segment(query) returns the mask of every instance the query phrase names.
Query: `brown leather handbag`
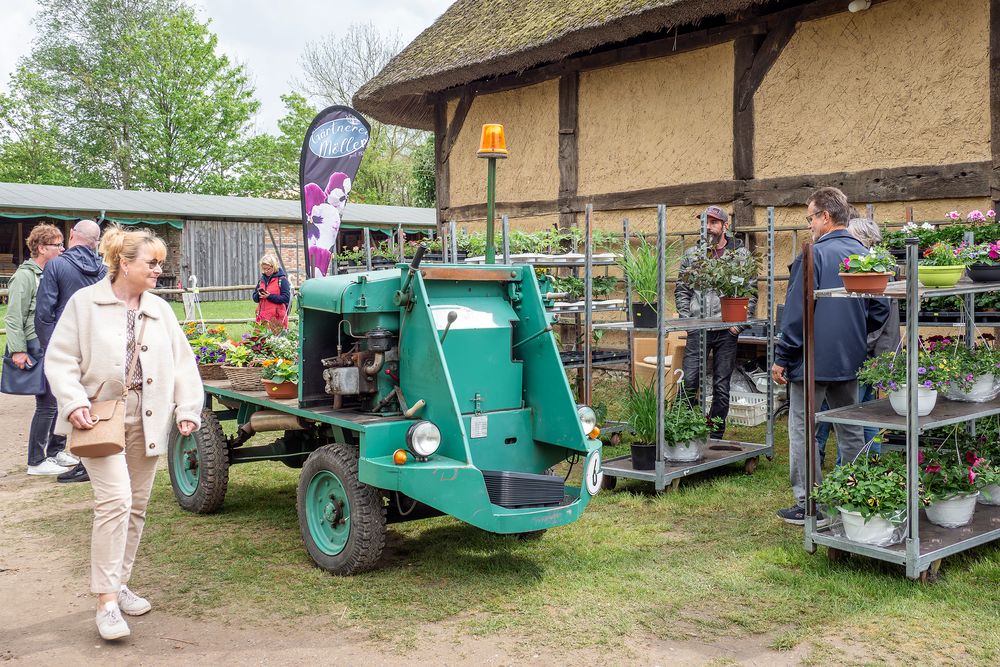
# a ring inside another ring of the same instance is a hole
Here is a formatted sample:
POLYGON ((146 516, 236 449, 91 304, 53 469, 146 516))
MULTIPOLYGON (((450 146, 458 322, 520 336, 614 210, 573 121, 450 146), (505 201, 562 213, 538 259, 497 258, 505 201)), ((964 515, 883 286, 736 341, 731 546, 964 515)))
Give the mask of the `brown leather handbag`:
POLYGON ((124 420, 127 401, 127 381, 134 374, 138 360, 138 351, 144 335, 146 321, 144 317, 138 339, 134 345, 132 360, 125 376, 125 382, 110 380, 103 382, 91 399, 90 413, 94 426, 89 429, 80 429, 74 426, 67 443, 67 448, 72 455, 79 457, 104 457, 123 452, 125 448, 125 424, 124 420), (108 400, 95 400, 108 382, 122 385, 121 398, 108 400))

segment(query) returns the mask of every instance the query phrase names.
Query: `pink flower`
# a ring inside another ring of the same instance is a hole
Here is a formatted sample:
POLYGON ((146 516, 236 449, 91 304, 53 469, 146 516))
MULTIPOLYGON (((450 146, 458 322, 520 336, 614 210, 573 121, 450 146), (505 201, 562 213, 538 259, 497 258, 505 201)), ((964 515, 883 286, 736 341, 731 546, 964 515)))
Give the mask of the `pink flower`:
POLYGON ((849 258, 844 258, 842 261, 844 271, 848 271, 850 268, 850 262, 849 258))
POLYGON ((974 464, 977 458, 976 454, 973 450, 966 451, 965 460, 970 464, 974 464))
POLYGON ((950 212, 945 216, 949 218, 949 219, 956 220, 960 219, 961 217, 958 211, 953 211, 951 212, 950 212))
POLYGON ((934 464, 926 466, 925 471, 927 473, 939 473, 941 470, 941 465, 934 464))
POLYGON ((970 484, 976 483, 975 482, 977 476, 976 472, 970 467, 968 470, 968 479, 970 484))
POLYGON ((986 217, 991 218, 992 218, 996 217, 996 213, 995 210, 991 209, 986 212, 986 217))
POLYGON ((984 216, 982 212, 978 210, 972 210, 968 215, 967 219, 971 221, 976 221, 983 220, 984 216))
POLYGON ((921 449, 921 451, 918 451, 918 465, 922 465, 924 463, 925 455, 924 457, 924 453, 921 449))

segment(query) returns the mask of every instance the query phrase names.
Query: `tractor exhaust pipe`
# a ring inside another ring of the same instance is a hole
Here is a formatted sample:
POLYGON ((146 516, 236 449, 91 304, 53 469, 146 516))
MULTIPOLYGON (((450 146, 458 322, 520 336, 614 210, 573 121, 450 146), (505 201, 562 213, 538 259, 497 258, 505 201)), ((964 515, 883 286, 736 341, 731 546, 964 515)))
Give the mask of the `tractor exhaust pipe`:
POLYGON ((248 422, 239 427, 237 434, 231 444, 232 447, 236 447, 246 442, 256 434, 260 432, 300 430, 304 430, 307 426, 300 417, 272 410, 261 410, 252 414, 248 422))

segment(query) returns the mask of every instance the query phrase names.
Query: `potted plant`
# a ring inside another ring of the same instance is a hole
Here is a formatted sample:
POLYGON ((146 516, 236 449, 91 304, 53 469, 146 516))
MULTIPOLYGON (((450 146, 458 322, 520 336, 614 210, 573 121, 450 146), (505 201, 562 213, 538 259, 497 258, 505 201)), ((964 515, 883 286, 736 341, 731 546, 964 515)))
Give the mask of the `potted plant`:
POLYGON ((676 392, 665 408, 664 421, 664 436, 666 459, 675 462, 692 462, 702 459, 710 431, 710 423, 697 405, 692 405, 688 397, 678 383, 676 392))
POLYGON ((949 368, 953 369, 953 379, 946 392, 946 397, 952 400, 971 402, 986 402, 996 397, 998 388, 997 375, 1000 370, 1000 353, 988 340, 980 340, 974 347, 969 348, 961 337, 952 338, 937 336, 928 339, 928 345, 941 345, 945 356, 950 359, 949 368))
POLYGON ((965 247, 960 252, 961 257, 967 265, 967 271, 970 279, 975 282, 993 282, 1000 281, 1000 241, 991 241, 965 247))
POLYGON ((270 398, 281 399, 297 398, 298 394, 299 368, 297 363, 288 359, 275 358, 262 362, 263 367, 261 377, 265 390, 270 398))
POLYGON ((184 331, 195 357, 202 380, 225 380, 226 376, 222 368, 226 360, 226 351, 220 346, 226 339, 224 326, 219 326, 205 329, 203 325, 200 326, 194 323, 188 323, 184 331))
MULTIPOLYGON (((858 380, 888 394, 891 406, 898 415, 906 416, 908 409, 906 388, 907 376, 906 355, 904 350, 889 351, 865 361, 858 373, 858 380)), ((953 377, 952 363, 938 351, 933 352, 923 348, 918 353, 917 377, 918 381, 918 416, 925 416, 931 413, 937 401, 938 391, 949 386, 953 377)))
POLYGON ((900 230, 892 230, 884 229, 883 234, 883 245, 898 259, 905 259, 907 238, 917 238, 919 249, 925 249, 941 240, 941 234, 933 224, 926 222, 919 224, 912 222, 907 222, 900 230))
POLYGON ((860 457, 856 461, 835 467, 811 493, 817 502, 839 511, 847 538, 853 541, 881 546, 887 546, 902 539, 897 529, 906 523, 907 502, 905 461, 899 454, 891 453, 884 455, 872 455, 860 457))
POLYGON ((679 271, 679 279, 698 291, 714 291, 720 298, 722 312, 721 316, 722 322, 739 322, 747 320, 749 298, 756 294, 759 269, 757 258, 744 248, 728 250, 717 256, 702 242, 687 264, 679 271))
POLYGON ((944 454, 937 452, 924 456, 922 451, 919 460, 922 491, 921 497, 928 520, 937 525, 948 528, 957 528, 968 524, 974 515, 980 485, 986 480, 979 475, 979 468, 986 463, 985 459, 973 456, 973 461, 963 460, 948 453, 944 454))
POLYGON ((229 380, 232 388, 239 391, 257 391, 261 389, 262 357, 245 341, 239 344, 227 340, 219 346, 226 352, 226 363, 222 366, 226 376, 229 380))
POLYGON ((657 399, 655 383, 631 387, 625 398, 623 408, 623 417, 632 428, 635 439, 630 444, 632 468, 636 470, 651 470, 655 468, 657 431, 657 399))
POLYGON ((961 278, 965 270, 965 266, 957 248, 949 244, 938 242, 923 252, 923 258, 919 260, 918 269, 918 279, 923 286, 931 288, 938 287, 946 288, 954 286, 961 278))
POLYGON ((842 261, 842 270, 839 274, 843 282, 846 291, 852 293, 880 294, 884 292, 890 279, 894 274, 896 259, 885 247, 876 245, 871 247, 868 253, 851 255, 842 261))
MULTIPOLYGON (((626 244, 622 256, 618 261, 619 265, 630 280, 633 293, 632 310, 631 314, 635 329, 653 329, 657 327, 659 319, 656 311, 658 264, 657 249, 646 241, 645 236, 639 235, 638 247, 633 248, 630 244, 626 244)), ((670 252, 671 247, 665 251, 670 252)))

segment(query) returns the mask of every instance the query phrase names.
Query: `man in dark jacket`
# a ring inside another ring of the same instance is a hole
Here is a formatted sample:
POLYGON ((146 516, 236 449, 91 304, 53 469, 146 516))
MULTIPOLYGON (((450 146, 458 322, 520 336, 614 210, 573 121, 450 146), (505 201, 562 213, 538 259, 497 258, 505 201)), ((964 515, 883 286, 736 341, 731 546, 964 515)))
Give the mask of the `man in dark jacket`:
MULTIPOLYGON (((730 387, 731 377, 735 369, 739 334, 745 327, 733 326, 726 329, 703 332, 690 330, 687 334, 683 365, 685 391, 692 397, 696 396, 700 385, 701 363, 700 344, 701 336, 706 334, 706 354, 712 358, 712 401, 708 418, 719 421, 713 423, 711 437, 721 440, 724 436, 730 404, 730 387)), ((683 318, 707 318, 721 315, 721 302, 718 294, 713 291, 699 292, 679 279, 675 289, 675 302, 679 316, 683 318), (706 312, 702 313, 702 297, 706 312)), ((708 206, 704 213, 706 217, 707 244, 711 253, 718 257, 727 251, 743 248, 742 242, 727 233, 729 218, 726 212, 719 206, 708 206)), ((681 269, 686 268, 700 248, 697 244, 686 252, 680 264, 681 269)), ((748 303, 748 314, 752 318, 756 310, 756 291, 748 303)))
MULTIPOLYGON (((815 306, 813 347, 815 367, 815 405, 822 405, 825 399, 832 410, 857 403, 857 372, 867 356, 867 335, 882 326, 888 316, 888 304, 882 299, 864 299, 833 298, 818 300, 815 306)), ((789 384, 789 454, 790 478, 796 505, 779 511, 778 516, 790 524, 804 524, 806 498, 810 490, 806 488, 804 381, 803 356, 803 293, 802 258, 800 254, 791 265, 789 283, 781 326, 781 337, 776 346, 772 377, 779 384, 789 384)), ((845 195, 837 188, 821 188, 812 194, 808 201, 807 219, 814 241, 812 252, 815 289, 844 287, 838 274, 843 260, 853 254, 864 254, 868 249, 848 232, 850 208, 845 195)), ((841 461, 851 462, 864 447, 863 427, 835 424, 841 461)), ((827 518, 819 516, 820 523, 827 524, 827 518)))
MULTIPOLYGON (((60 256, 45 266, 36 296, 35 329, 43 351, 47 346, 56 324, 70 298, 76 291, 99 281, 106 275, 107 269, 96 252, 101 230, 98 224, 91 220, 79 220, 70 232, 68 249, 60 256)), ((78 463, 75 467, 57 477, 57 481, 64 483, 90 481, 83 463, 78 463)))

